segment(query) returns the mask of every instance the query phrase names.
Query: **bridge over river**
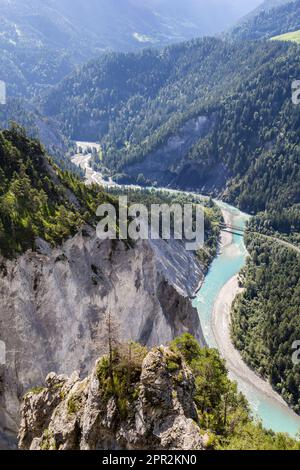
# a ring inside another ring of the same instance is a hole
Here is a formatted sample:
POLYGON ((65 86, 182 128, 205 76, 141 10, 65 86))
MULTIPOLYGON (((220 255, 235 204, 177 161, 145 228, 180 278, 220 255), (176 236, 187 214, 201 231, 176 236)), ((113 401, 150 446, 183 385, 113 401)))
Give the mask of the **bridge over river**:
POLYGON ((221 231, 225 231, 239 236, 244 236, 245 228, 243 227, 237 227, 239 226, 223 223, 220 224, 221 231))

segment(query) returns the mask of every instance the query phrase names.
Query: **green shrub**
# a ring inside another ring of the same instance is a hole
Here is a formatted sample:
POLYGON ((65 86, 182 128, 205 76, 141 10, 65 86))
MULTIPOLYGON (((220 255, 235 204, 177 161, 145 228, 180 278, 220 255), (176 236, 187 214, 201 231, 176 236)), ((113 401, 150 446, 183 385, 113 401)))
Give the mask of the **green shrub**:
POLYGON ((147 349, 136 343, 130 343, 126 345, 122 345, 114 349, 112 365, 112 378, 110 375, 110 366, 108 356, 103 357, 98 363, 96 371, 102 395, 102 399, 107 403, 110 398, 114 397, 121 417, 124 418, 128 415, 129 404, 133 402, 138 398, 139 390, 137 386, 139 382, 142 369, 142 363, 147 353, 147 349))
POLYGON ((167 367, 168 371, 173 372, 178 371, 179 367, 180 367, 178 363, 172 361, 168 361, 170 362, 167 362, 167 367))
POLYGON ((47 390, 43 387, 35 387, 28 391, 29 392, 25 395, 38 395, 44 391, 47 390))

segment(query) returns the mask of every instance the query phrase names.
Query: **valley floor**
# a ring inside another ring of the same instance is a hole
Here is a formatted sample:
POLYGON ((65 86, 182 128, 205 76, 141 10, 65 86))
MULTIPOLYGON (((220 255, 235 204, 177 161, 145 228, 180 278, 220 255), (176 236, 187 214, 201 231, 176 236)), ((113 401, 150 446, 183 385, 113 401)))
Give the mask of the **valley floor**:
MULTIPOLYGON (((231 317, 230 319, 231 308, 234 300, 241 290, 238 281, 238 276, 233 276, 219 293, 214 306, 212 322, 213 335, 219 351, 222 356, 225 360, 229 371, 235 380, 238 379, 255 387, 260 392, 267 396, 279 406, 289 410, 288 406, 280 396, 273 389, 270 384, 259 377, 255 372, 251 370, 243 360, 240 354, 235 348, 232 342, 230 329, 231 317)), ((222 249, 231 244, 231 233, 223 232, 221 243, 222 249)), ((224 218, 227 224, 231 224, 230 214, 223 210, 224 218)))

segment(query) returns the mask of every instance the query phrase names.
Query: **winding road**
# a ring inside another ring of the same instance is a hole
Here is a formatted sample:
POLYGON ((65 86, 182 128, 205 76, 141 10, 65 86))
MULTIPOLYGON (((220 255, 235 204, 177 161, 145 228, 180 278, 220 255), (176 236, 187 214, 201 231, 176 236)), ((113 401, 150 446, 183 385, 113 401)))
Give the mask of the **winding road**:
POLYGON ((295 251, 299 254, 300 254, 300 247, 297 246, 292 244, 293 243, 288 242, 277 237, 274 237, 262 234, 258 232, 256 232, 254 233, 260 236, 273 242, 275 241, 276 242, 279 244, 295 251))

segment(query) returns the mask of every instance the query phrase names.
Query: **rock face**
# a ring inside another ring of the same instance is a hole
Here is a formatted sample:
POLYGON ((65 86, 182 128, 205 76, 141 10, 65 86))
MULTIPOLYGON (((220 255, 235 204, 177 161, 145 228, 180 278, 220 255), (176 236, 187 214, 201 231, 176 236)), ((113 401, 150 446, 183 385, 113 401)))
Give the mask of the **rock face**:
POLYGON ((19 437, 19 445, 20 449, 43 450, 103 450, 107 449, 126 450, 141 449, 162 450, 166 449, 181 450, 204 450, 208 438, 197 425, 197 411, 193 401, 194 385, 194 377, 182 359, 179 369, 168 367, 170 361, 179 359, 168 348, 160 347, 152 350, 143 361, 139 381, 134 386, 137 392, 135 400, 131 402, 126 414, 120 414, 115 398, 106 399, 98 370, 101 359, 97 362, 92 374, 81 382, 76 372, 69 378, 51 373, 46 380, 46 388, 37 392, 31 392, 24 398, 21 409, 21 423, 19 437))
MULTIPOLYGON (((147 179, 153 182, 157 182, 161 186, 181 187, 186 189, 191 188, 199 189, 204 186, 207 179, 207 175, 203 175, 203 169, 194 164, 190 174, 183 177, 185 171, 186 165, 191 166, 192 162, 187 159, 188 154, 193 145, 211 129, 213 125, 213 121, 204 115, 189 120, 181 127, 175 135, 171 136, 165 144, 147 155, 141 162, 133 163, 123 168, 123 172, 131 177, 137 178, 140 173, 147 179)), ((214 171, 214 176, 216 179, 216 174, 214 171)))
POLYGON ((213 129, 214 125, 214 117, 202 115, 189 120, 180 128, 176 134, 170 137, 165 144, 146 155, 141 161, 130 163, 122 169, 123 175, 119 180, 119 184, 131 184, 138 181, 139 175, 143 175, 148 186, 150 186, 156 183, 162 187, 170 187, 188 191, 194 191, 204 194, 213 194, 218 195, 222 194, 226 187, 228 181, 232 176, 230 170, 222 163, 214 163, 209 166, 205 159, 202 161, 196 161, 188 156, 201 137, 204 138, 207 133, 213 129))
POLYGON ((14 261, 0 259, 0 339, 6 344, 6 365, 0 369, 0 446, 13 446, 19 423, 19 407, 21 398, 28 389, 42 384, 45 376, 51 370, 58 374, 71 374, 73 370, 78 370, 81 376, 86 376, 99 355, 103 353, 100 337, 105 312, 112 311, 120 321, 121 341, 134 340, 148 346, 163 344, 184 332, 190 332, 203 344, 204 342, 197 312, 192 308, 190 299, 203 276, 201 267, 193 253, 186 251, 180 242, 174 241, 138 242, 134 248, 128 249, 123 242, 100 241, 93 230, 87 227, 64 244, 61 248, 52 250, 45 242, 39 241, 39 253, 28 252, 14 261))

